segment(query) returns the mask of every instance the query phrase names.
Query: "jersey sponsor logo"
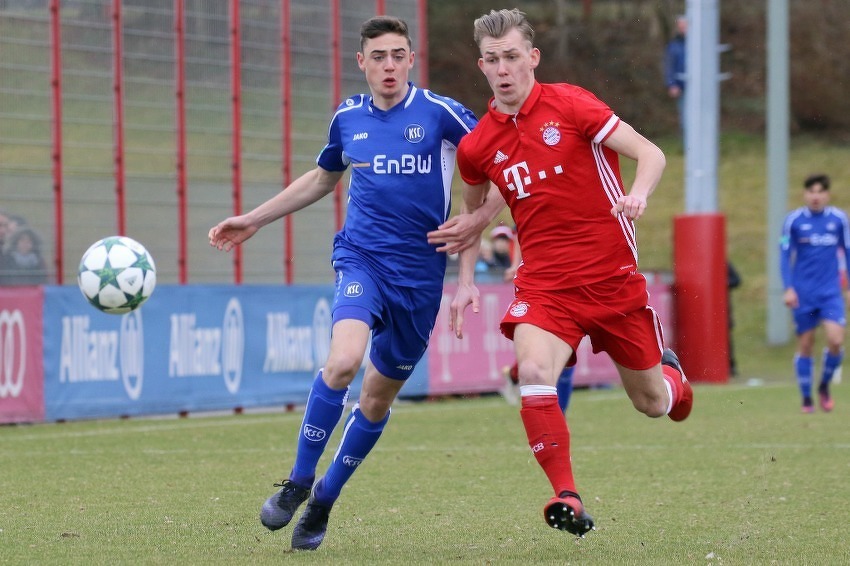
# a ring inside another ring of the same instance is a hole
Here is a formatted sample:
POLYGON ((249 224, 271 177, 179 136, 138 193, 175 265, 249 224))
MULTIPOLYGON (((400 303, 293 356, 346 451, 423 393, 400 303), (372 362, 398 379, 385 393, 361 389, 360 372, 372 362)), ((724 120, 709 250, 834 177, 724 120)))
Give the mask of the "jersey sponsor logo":
POLYGON ((808 239, 808 244, 814 246, 834 246, 838 244, 838 237, 834 234, 824 234, 812 233, 808 239))
POLYGON ((508 159, 508 156, 505 154, 500 150, 498 150, 494 158, 493 163, 496 164, 502 163, 508 159))
POLYGON ((511 316, 517 317, 521 317, 527 314, 529 309, 529 304, 523 301, 518 301, 511 306, 510 311, 511 316))
POLYGON ((360 133, 355 133, 353 136, 352 141, 357 141, 364 140, 368 139, 368 132, 358 132, 360 133))
POLYGON ((419 143, 424 139, 425 135, 425 130, 421 125, 417 124, 412 124, 405 127, 404 136, 407 141, 411 143, 419 143))
POLYGON ((561 134, 558 128, 560 124, 556 122, 547 122, 540 129, 544 143, 549 146, 553 146, 559 143, 561 139, 561 134))
POLYGON ((312 442, 319 442, 325 439, 327 435, 326 431, 322 429, 309 424, 305 424, 303 428, 303 434, 306 439, 312 442))
POLYGON ((373 171, 377 174, 427 174, 431 172, 432 160, 431 154, 424 157, 420 155, 405 154, 401 155, 400 159, 390 159, 386 154, 375 155, 373 162, 373 171))
POLYGON ((342 459, 342 463, 347 466, 352 468, 356 468, 363 462, 363 458, 356 458, 348 455, 344 455, 342 459))
MULTIPOLYGON (((517 194, 516 199, 523 199, 532 195, 526 189, 532 184, 532 175, 526 160, 518 163, 511 165, 502 170, 503 176, 506 183, 506 188, 511 191, 516 191, 517 194)), ((541 169, 534 173, 540 181, 547 179, 548 175, 547 169, 541 169)), ((551 170, 555 175, 560 175, 564 173, 564 167, 561 164, 553 166, 551 170)))
POLYGON ((362 295, 364 291, 363 286, 358 282, 350 282, 345 286, 344 293, 345 297, 357 297, 362 295))

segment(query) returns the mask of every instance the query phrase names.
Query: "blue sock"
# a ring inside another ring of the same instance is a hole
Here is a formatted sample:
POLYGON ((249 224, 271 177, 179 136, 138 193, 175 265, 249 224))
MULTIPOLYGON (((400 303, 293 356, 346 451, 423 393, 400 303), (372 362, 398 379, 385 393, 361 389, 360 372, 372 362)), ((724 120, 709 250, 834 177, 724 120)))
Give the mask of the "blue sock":
POLYGON ((572 379, 574 371, 574 365, 563 369, 557 381, 556 386, 558 401, 559 406, 562 412, 566 411, 568 407, 573 387, 572 386, 572 379))
POLYGON ((800 392, 803 398, 807 400, 811 400, 812 372, 812 358, 795 355, 794 361, 796 376, 800 392))
POLYGON ((831 354, 828 349, 824 349, 823 359, 822 376, 820 384, 820 390, 826 390, 832 379, 834 373, 838 367, 842 364, 843 358, 843 350, 836 355, 831 354))
POLYGON ((317 464, 324 451, 333 430, 339 421, 347 399, 349 388, 341 390, 333 390, 324 383, 321 369, 314 381, 310 392, 299 432, 296 457, 290 476, 291 481, 304 487, 311 487, 313 483, 317 464))
POLYGON ((377 442, 390 416, 390 411, 380 422, 374 423, 366 419, 356 404, 344 426, 343 433, 340 445, 326 474, 316 485, 314 496, 318 502, 327 505, 332 505, 340 495, 341 489, 377 442))

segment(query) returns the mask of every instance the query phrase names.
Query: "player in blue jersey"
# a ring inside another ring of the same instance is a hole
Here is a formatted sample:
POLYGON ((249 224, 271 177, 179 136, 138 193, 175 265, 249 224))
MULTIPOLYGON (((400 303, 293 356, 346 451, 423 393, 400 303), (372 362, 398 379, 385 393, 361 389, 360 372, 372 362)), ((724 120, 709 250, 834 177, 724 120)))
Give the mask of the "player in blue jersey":
POLYGON ((329 125, 328 142, 317 157, 317 167, 294 181, 289 187, 247 214, 226 219, 210 230, 209 237, 212 246, 228 251, 250 237, 262 226, 314 203, 332 191, 346 169, 351 168, 346 222, 334 239, 332 262, 337 276, 329 357, 312 384, 299 434, 296 457, 288 478, 275 486, 282 488, 264 503, 259 519, 271 531, 287 526, 300 504, 308 502, 291 535, 293 549, 316 550, 325 536, 329 514, 344 485, 376 443, 388 421, 393 401, 425 351, 441 302, 446 256, 427 241, 426 235, 448 219, 455 150, 460 141, 478 123, 472 112, 453 100, 418 88, 407 79, 415 59, 406 22, 392 17, 378 16, 363 23, 357 61, 371 92, 349 98, 339 106, 329 125), (371 335, 371 347, 359 400, 345 422, 337 451, 325 475, 316 481, 316 466, 343 412, 350 385, 360 367, 371 335))
POLYGON ((846 318, 839 266, 839 253, 844 255, 845 260, 850 260, 850 225, 845 212, 829 204, 830 178, 822 173, 808 176, 804 183, 804 205, 786 215, 781 240, 780 267, 784 290, 784 303, 792 309, 797 335, 797 349, 794 362, 797 380, 802 397, 802 411, 810 414, 814 409, 812 398, 813 372, 813 353, 816 327, 821 323, 825 333, 826 345, 823 352, 821 377, 818 389, 819 402, 823 411, 831 411, 835 405, 828 389, 833 375, 842 362, 846 318))

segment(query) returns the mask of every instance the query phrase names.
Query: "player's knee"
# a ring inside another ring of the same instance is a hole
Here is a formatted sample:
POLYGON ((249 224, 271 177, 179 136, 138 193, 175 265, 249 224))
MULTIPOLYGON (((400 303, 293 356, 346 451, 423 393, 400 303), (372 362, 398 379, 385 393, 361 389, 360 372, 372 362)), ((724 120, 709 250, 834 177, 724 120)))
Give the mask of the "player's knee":
POLYGON ((660 394, 648 391, 640 391, 629 395, 635 409, 649 417, 654 418, 660 417, 666 414, 669 399, 668 401, 666 394, 660 394))
POLYGON ((361 360, 349 356, 343 357, 338 356, 329 358, 324 366, 323 375, 325 382, 332 388, 338 389, 346 387, 352 382, 361 364, 361 360))
POLYGON ((517 375, 519 385, 555 385, 551 375, 547 374, 540 365, 533 361, 526 360, 524 361, 519 361, 517 365, 517 375))

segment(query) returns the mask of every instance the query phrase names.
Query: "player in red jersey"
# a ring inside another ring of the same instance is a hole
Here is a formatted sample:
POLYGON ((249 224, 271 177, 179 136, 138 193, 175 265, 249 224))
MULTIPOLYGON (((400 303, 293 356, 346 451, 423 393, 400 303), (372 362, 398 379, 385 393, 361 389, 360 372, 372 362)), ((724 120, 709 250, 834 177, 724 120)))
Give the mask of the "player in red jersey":
MULTIPOLYGON (((501 332, 514 341, 519 370, 521 416, 531 449, 551 483, 555 494, 543 509, 548 525, 582 536, 594 526, 579 497, 571 468, 569 430, 557 402, 555 383, 563 367, 573 359, 581 338, 589 334, 594 351, 606 351, 615 363, 625 389, 635 408, 650 417, 668 416, 678 422, 690 414, 693 394, 674 352, 665 348, 660 321, 648 302, 645 278, 639 273, 634 222, 646 211, 647 199, 658 183, 666 163, 662 151, 624 122, 590 92, 570 84, 539 84, 533 75, 542 55, 533 45, 533 30, 521 10, 496 10, 475 20, 474 36, 482 54, 478 64, 494 92, 486 115, 458 147, 457 162, 465 184, 464 203, 466 211, 490 216, 499 206, 499 195, 486 194, 487 180, 494 184, 511 210, 524 260, 515 277, 515 298, 501 322, 501 332), (637 161, 636 173, 629 193, 624 192, 618 164, 619 154, 637 161)), ((470 304, 478 312, 478 292, 473 282, 477 243, 461 252, 458 290, 451 306, 451 325, 461 338, 464 310, 470 304)))

